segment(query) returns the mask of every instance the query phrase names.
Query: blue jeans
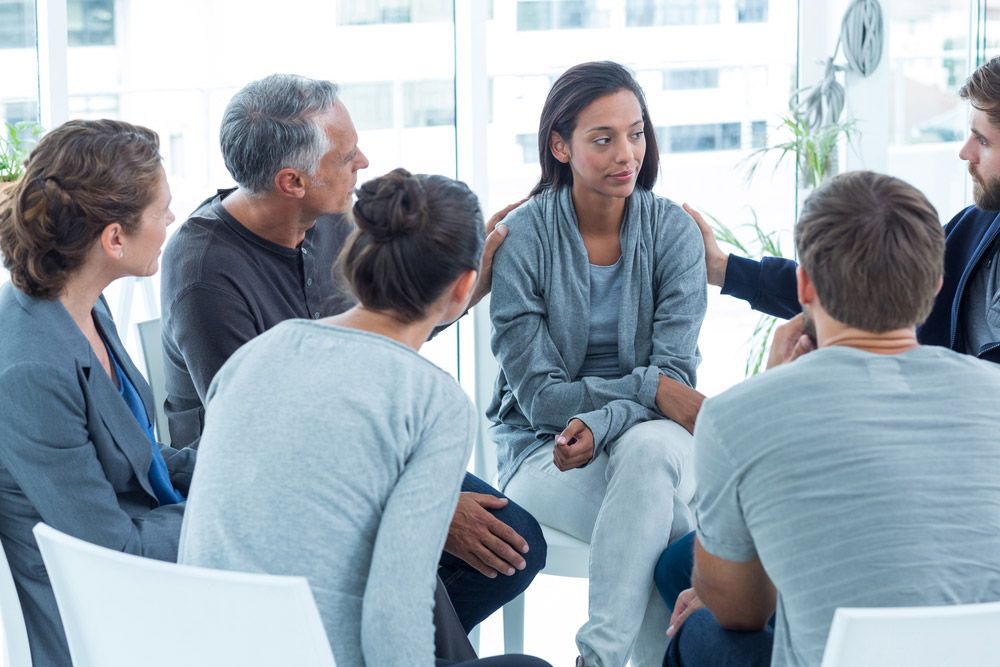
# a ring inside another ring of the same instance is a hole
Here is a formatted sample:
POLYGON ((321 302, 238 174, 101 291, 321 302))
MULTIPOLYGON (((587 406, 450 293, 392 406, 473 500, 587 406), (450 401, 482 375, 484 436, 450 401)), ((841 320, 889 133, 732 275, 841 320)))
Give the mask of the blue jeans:
MULTIPOLYGON (((495 516, 516 531, 529 544, 529 552, 523 555, 526 562, 526 567, 510 576, 499 574, 493 579, 484 576, 460 559, 448 553, 443 553, 439 563, 438 573, 464 629, 468 632, 498 609, 521 594, 545 565, 546 545, 539 523, 526 511, 511 500, 505 507, 490 512, 495 516)), ((466 473, 460 491, 488 494, 498 497, 507 497, 471 473, 466 473)))
POLYGON ((760 631, 740 632, 722 629, 709 610, 702 608, 688 617, 670 643, 663 663, 664 667, 770 667, 773 643, 773 633, 770 627, 760 631))
POLYGON ((672 611, 678 596, 681 592, 691 587, 691 580, 693 565, 693 553, 695 532, 691 531, 686 535, 673 543, 663 551, 656 565, 654 572, 654 582, 668 608, 672 611))

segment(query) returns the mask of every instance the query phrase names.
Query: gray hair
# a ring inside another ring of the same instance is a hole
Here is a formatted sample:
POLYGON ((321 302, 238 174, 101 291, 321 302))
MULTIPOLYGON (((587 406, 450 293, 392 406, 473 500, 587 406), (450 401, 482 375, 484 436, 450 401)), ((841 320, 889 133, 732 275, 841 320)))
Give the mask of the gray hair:
POLYGON ((289 74, 274 74, 249 84, 235 94, 227 106, 221 123, 220 140, 225 165, 236 182, 250 194, 262 194, 271 190, 275 173, 284 168, 295 168, 312 176, 328 146, 328 141, 323 129, 315 121, 315 116, 333 107, 337 101, 338 87, 335 83, 289 74))

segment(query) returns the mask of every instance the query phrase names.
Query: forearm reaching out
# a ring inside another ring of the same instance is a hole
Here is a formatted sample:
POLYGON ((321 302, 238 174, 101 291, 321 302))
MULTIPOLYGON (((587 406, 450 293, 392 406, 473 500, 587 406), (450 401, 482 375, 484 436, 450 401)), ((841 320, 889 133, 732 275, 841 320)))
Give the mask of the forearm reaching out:
POLYGON ((665 375, 661 375, 656 394, 656 402, 658 410, 665 416, 683 427, 693 434, 696 420, 705 396, 696 390, 665 375))

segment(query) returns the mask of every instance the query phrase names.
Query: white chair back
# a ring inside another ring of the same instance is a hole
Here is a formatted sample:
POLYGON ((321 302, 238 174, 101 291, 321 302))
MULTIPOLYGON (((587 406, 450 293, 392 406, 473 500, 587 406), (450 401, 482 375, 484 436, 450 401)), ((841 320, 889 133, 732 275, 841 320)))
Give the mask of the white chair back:
POLYGON ((876 608, 842 608, 836 609, 821 667, 940 667, 944 665, 960 665, 964 667, 980 667, 1000 665, 1000 602, 976 604, 924 607, 876 608))
POLYGON ((5 553, 0 546, 0 624, 3 630, 1 655, 3 667, 31 667, 32 663, 26 628, 16 588, 5 553))
POLYGON ((174 564, 121 553, 78 540, 39 522, 33 529, 60 609, 74 667, 171 667, 264 666, 335 667, 334 659, 309 585, 305 578, 231 572, 174 564))

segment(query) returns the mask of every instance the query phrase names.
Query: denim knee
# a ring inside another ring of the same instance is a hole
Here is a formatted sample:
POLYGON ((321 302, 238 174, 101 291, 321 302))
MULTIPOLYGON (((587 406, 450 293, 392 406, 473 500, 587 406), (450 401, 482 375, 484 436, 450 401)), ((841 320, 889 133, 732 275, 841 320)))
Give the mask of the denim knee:
MULTIPOLYGON (((547 547, 540 525, 530 513, 509 498, 507 506, 491 511, 497 518, 517 532, 527 543, 529 547, 528 553, 523 555, 526 562, 525 569, 512 575, 509 579, 527 579, 520 591, 524 590, 537 573, 543 569, 546 563, 547 547)), ((460 489, 465 492, 485 493, 506 499, 505 495, 474 475, 467 473, 460 489)))
POLYGON ((693 565, 693 547, 695 532, 693 531, 676 541, 663 551, 656 565, 654 572, 654 580, 657 588, 668 608, 672 610, 678 595, 691 586, 691 577, 693 565))

